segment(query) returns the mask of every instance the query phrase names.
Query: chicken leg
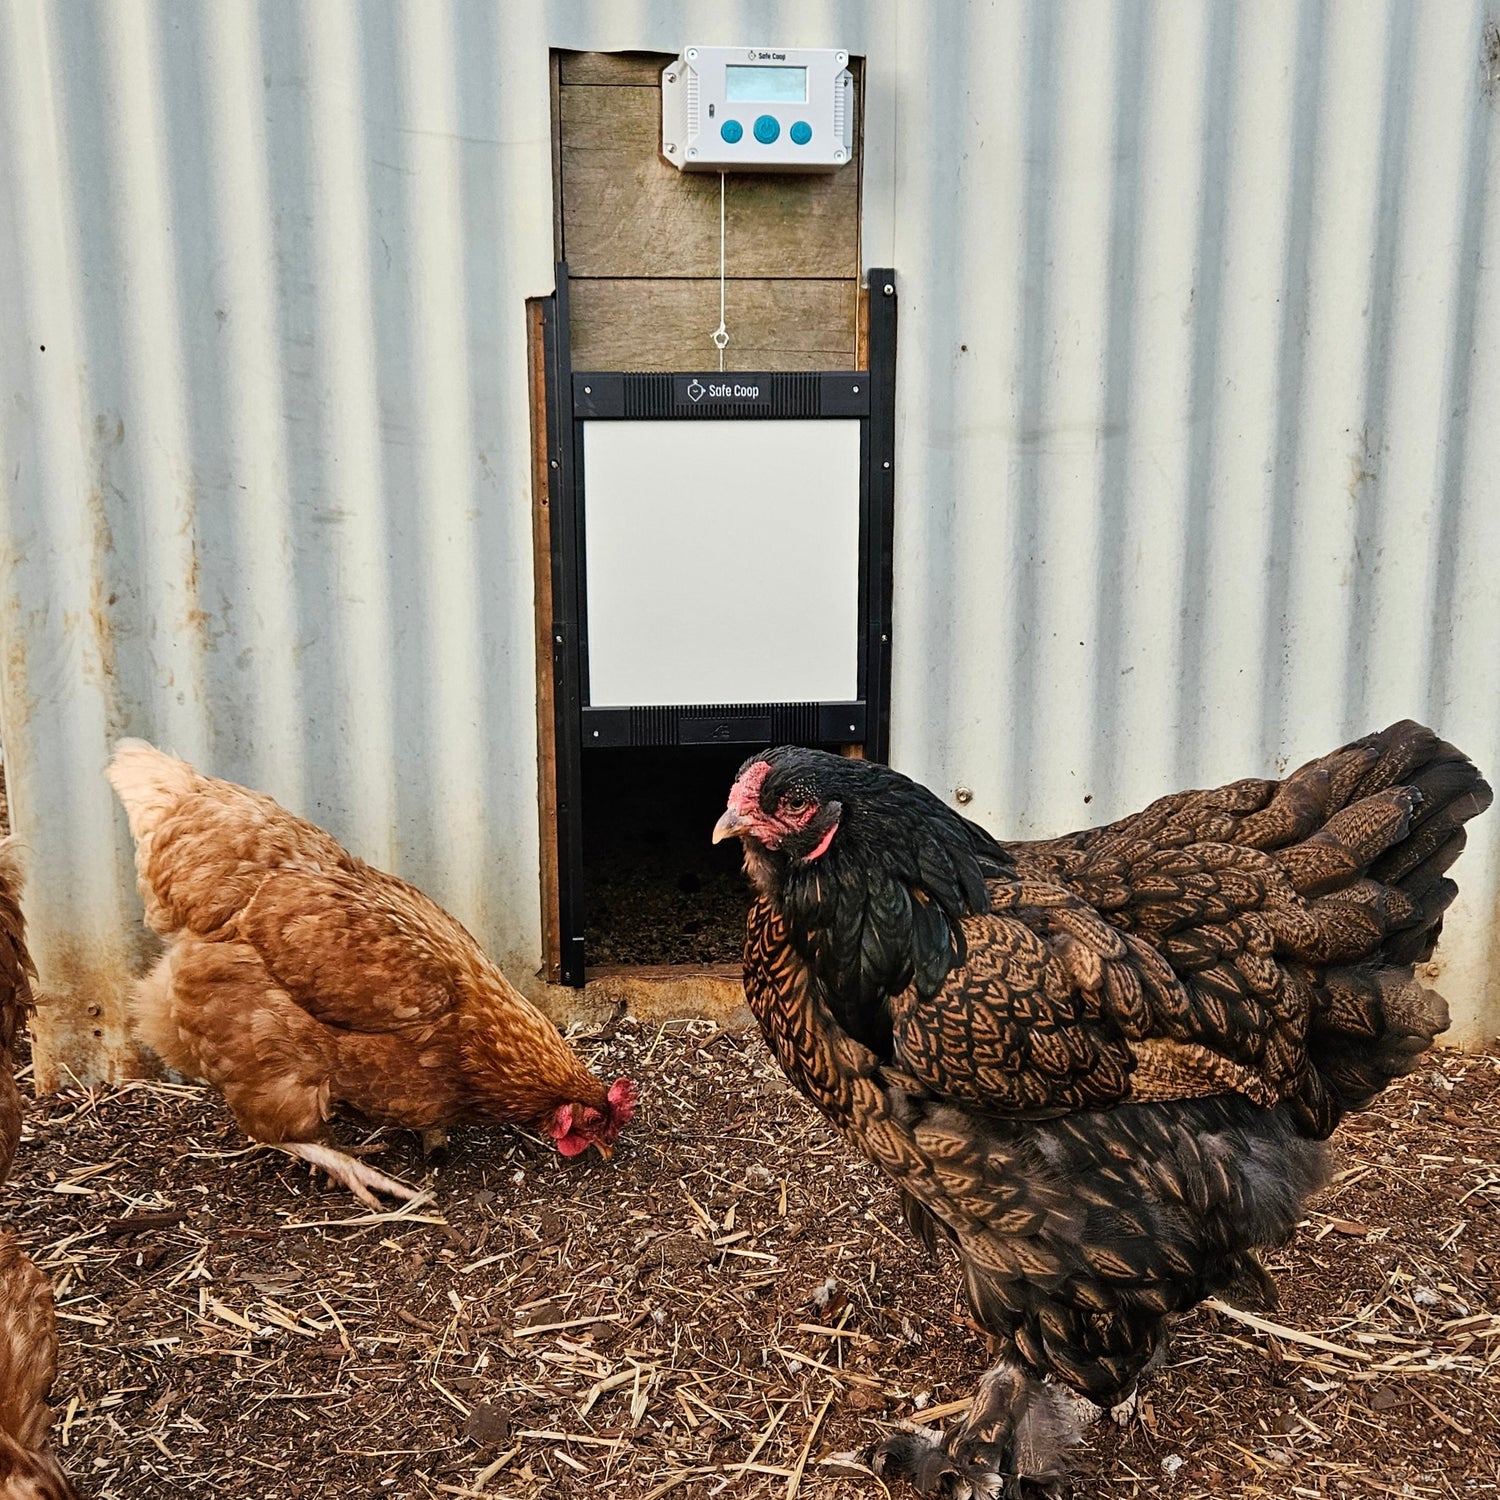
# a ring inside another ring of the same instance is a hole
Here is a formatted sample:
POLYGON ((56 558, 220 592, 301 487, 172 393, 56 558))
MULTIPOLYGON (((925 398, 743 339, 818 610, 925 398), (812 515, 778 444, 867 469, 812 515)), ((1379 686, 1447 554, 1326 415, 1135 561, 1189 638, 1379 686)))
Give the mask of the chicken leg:
POLYGON ((420 1197, 419 1190, 402 1183, 331 1147, 317 1142, 280 1143, 276 1148, 291 1156, 323 1169, 372 1211, 382 1211, 383 1206, 373 1194, 377 1192, 408 1202, 420 1197))
POLYGON ((984 1374, 964 1419, 945 1437, 934 1429, 904 1430, 893 1433, 871 1451, 869 1462, 876 1475, 905 1477, 922 1494, 950 1500, 1050 1500, 1062 1494, 1061 1451, 1079 1440, 1078 1419, 1061 1389, 1035 1379, 1007 1360, 984 1374))

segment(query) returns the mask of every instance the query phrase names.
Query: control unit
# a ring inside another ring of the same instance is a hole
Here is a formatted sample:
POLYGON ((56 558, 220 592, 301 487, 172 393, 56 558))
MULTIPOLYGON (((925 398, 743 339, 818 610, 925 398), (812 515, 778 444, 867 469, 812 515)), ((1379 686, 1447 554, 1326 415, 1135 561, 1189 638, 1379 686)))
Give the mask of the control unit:
POLYGON ((828 172, 848 163, 852 153, 852 79, 847 51, 830 49, 689 47, 662 74, 662 152, 681 171, 828 172))

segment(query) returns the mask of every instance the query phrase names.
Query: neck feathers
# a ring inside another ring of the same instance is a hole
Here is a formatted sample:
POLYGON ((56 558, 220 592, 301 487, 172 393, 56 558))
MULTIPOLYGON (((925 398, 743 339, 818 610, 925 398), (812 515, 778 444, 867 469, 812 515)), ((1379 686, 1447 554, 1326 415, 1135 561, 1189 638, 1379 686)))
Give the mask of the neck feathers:
POLYGON ((494 968, 479 976, 464 1006, 462 1021, 462 1056, 469 1087, 481 1111, 502 1122, 542 1124, 559 1104, 573 1102, 605 1107, 608 1090, 583 1065, 556 1027, 494 968))
POLYGON ((816 976, 832 1010, 845 1030, 884 1059, 891 1053, 890 999, 914 982, 923 995, 933 995, 967 954, 961 920, 990 908, 984 878, 1008 874, 1012 868, 1007 854, 986 834, 924 792, 921 799, 890 797, 889 804, 852 809, 826 852, 816 863, 796 863, 761 854, 780 881, 771 901, 786 920, 791 939, 816 976))

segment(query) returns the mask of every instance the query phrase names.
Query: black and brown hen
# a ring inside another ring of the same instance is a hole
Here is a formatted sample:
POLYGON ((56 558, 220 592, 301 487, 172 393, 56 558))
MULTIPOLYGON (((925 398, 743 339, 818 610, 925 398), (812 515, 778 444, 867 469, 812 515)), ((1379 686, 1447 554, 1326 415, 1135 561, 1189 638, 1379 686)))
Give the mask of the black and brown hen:
POLYGON ((966 1416, 947 1436, 897 1432, 872 1453, 876 1469, 950 1496, 1053 1493, 1086 1408, 1068 1392, 1105 1407, 1125 1400, 1162 1351, 1170 1319, 1213 1293, 1267 1300, 1273 1293, 1256 1251, 1286 1240, 1325 1174, 1325 1141, 1340 1120, 1410 1068, 1448 1022, 1444 1001, 1416 981, 1457 887, 1444 875, 1492 794, 1467 757, 1409 721, 1348 745, 1286 777, 1175 795, 1109 826, 1041 843, 1001 843, 907 778, 882 766, 795 747, 770 750, 743 765, 714 838, 740 836, 757 897, 749 918, 744 976, 748 1001, 787 1075, 855 1145, 898 1183, 909 1224, 923 1240, 955 1243, 973 1311, 1001 1347, 966 1416))

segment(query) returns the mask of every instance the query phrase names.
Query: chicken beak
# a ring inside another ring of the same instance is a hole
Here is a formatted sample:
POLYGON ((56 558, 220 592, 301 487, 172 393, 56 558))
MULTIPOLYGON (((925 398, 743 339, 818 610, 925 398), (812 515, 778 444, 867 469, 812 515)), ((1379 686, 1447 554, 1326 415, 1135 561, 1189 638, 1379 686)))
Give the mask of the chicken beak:
POLYGON ((596 1139, 590 1143, 599 1153, 605 1161, 611 1160, 614 1153, 614 1147, 610 1144, 596 1139))
POLYGON ((750 830, 750 823, 742 818, 733 807, 728 807, 716 824, 712 836, 712 843, 716 844, 728 838, 740 837, 750 830))

